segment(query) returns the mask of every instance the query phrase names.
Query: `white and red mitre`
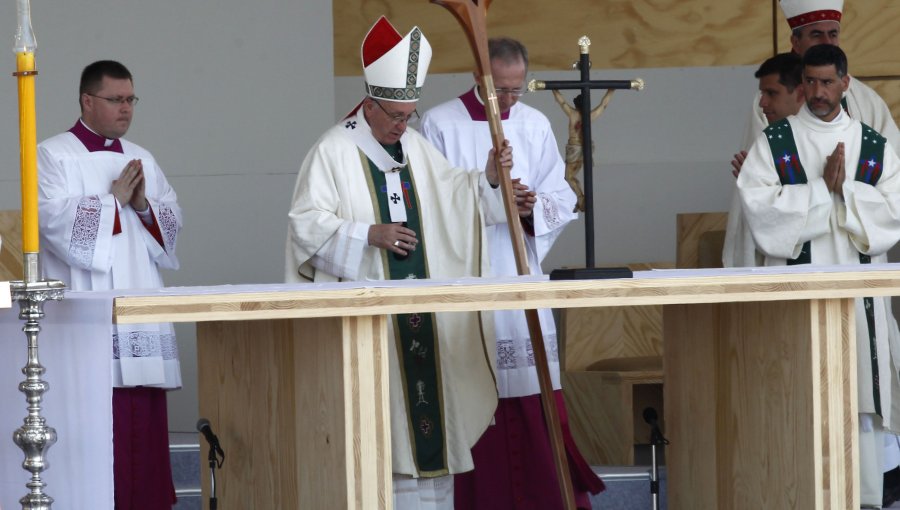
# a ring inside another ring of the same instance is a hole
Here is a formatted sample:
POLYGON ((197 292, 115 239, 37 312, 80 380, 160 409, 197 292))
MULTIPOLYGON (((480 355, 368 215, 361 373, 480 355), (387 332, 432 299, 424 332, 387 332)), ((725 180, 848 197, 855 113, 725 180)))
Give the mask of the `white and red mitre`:
POLYGON ((415 26, 405 37, 401 35, 383 15, 372 26, 364 39, 361 49, 361 55, 368 97, 393 101, 411 102, 419 99, 432 55, 432 49, 421 30, 415 26))
POLYGON ((825 21, 835 21, 840 23, 842 14, 843 0, 780 0, 780 6, 788 22, 791 29, 796 29, 813 23, 825 21))

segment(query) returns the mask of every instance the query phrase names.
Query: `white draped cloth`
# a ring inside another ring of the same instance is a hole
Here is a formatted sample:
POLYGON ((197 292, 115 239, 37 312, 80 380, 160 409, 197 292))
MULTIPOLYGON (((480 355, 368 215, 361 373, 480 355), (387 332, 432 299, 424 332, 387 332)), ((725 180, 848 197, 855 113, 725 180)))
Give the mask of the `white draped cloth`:
MULTIPOLYGON (((40 362, 46 369, 43 379, 49 383, 49 389, 43 396, 42 415, 57 432, 58 440, 47 452, 49 467, 41 476, 47 484, 45 492, 55 499, 54 508, 113 510, 112 372, 109 360, 113 294, 97 292, 67 292, 64 300, 45 303, 39 338, 40 362)), ((17 501, 29 491, 25 486, 31 475, 21 467, 25 455, 12 441, 11 432, 21 426, 27 413, 24 394, 16 388, 25 378, 21 371, 26 363, 26 338, 22 330, 24 322, 18 318, 18 305, 13 302, 13 308, 0 310, 0 428, 3 434, 0 438, 0 507, 9 509, 22 508, 17 501)))
MULTIPOLYGON (((868 125, 885 137, 896 152, 900 152, 900 132, 884 100, 871 88, 859 80, 851 77, 849 87, 845 95, 848 111, 851 117, 868 125)), ((735 190, 729 214, 723 253, 723 266, 728 267, 750 267, 759 265, 761 257, 757 252, 751 235, 744 220, 737 190, 735 190)), ((760 92, 757 90, 741 148, 747 151, 768 123, 759 105, 760 92)))
MULTIPOLYGON (((65 132, 44 141, 38 146, 40 227, 43 246, 42 258, 46 276, 63 281, 70 290, 95 290, 157 288, 164 286, 158 268, 178 269, 178 261, 175 253, 177 236, 182 224, 181 213, 175 194, 152 155, 140 146, 120 138, 123 153, 104 151, 90 152, 74 133, 65 132), (131 159, 140 159, 143 165, 145 192, 154 220, 159 227, 164 245, 160 245, 130 205, 118 203, 110 191, 111 185, 131 159), (113 234, 117 211, 121 232, 113 234)), ((145 386, 172 389, 182 385, 174 331, 171 324, 118 325, 112 332, 111 354, 114 374, 113 384, 117 387, 145 386)))
MULTIPOLYGON (((871 256, 872 263, 887 262, 886 252, 900 239, 900 161, 890 145, 885 145, 882 175, 875 186, 856 181, 855 176, 859 161, 864 127, 842 111, 832 122, 821 121, 804 105, 797 116, 788 117, 808 184, 781 185, 765 133, 761 133, 751 147, 737 182, 742 208, 756 247, 762 253, 764 265, 781 265, 798 256, 804 243, 810 241, 811 263, 815 265, 843 264, 858 265, 860 253, 871 256), (842 186, 844 200, 828 191, 823 176, 827 156, 833 152, 839 141, 845 145, 846 179, 842 186)), ((860 463, 863 504, 880 504, 883 440, 880 434, 881 427, 895 432, 899 429, 897 421, 900 403, 900 386, 897 375, 900 364, 900 341, 888 298, 873 298, 877 379, 875 378, 864 299, 856 299, 858 401, 860 416, 860 463), (882 420, 876 416, 875 386, 877 382, 882 420)))
MULTIPOLYGON (((541 263, 566 225, 578 216, 574 211, 576 196, 565 179, 565 167, 548 119, 539 111, 518 101, 510 110, 507 119, 502 120, 503 131, 513 150, 512 179, 518 178, 538 195, 533 212, 533 235, 524 235, 531 275, 543 275, 541 263)), ((429 110, 422 118, 422 133, 455 165, 466 168, 482 168, 492 145, 488 122, 474 122, 462 98, 457 98, 429 110)), ((519 310, 494 311, 497 340, 497 385, 501 399, 540 394, 530 335, 523 311, 519 310)), ((503 222, 487 227, 492 276, 516 276, 517 270, 507 223, 503 222)), ((541 308, 539 315, 553 388, 560 389, 560 378, 556 329, 551 310, 541 308)), ((479 101, 478 109, 483 113, 484 107, 477 93, 470 92, 463 98, 479 101)))
MULTIPOLYGON (((289 217, 290 222, 286 250, 286 281, 291 282, 322 282, 342 280, 383 280, 388 272, 383 250, 368 246, 366 234, 370 225, 375 224, 378 204, 369 174, 367 155, 384 172, 398 165, 374 139, 361 109, 357 114, 346 119, 326 132, 308 153, 299 172, 289 217)), ((503 214, 500 191, 491 189, 482 173, 455 168, 417 132, 409 128, 399 141, 409 166, 421 214, 421 232, 416 232, 426 248, 428 278, 451 278, 486 274, 488 260, 483 235, 482 211, 487 221, 497 221, 503 214)), ((447 475, 473 469, 470 449, 490 423, 497 401, 491 355, 495 352, 489 317, 476 313, 436 313, 446 450, 447 475)), ((422 477, 416 466, 397 350, 391 348, 390 366, 391 426, 393 473, 422 477)), ((394 338, 393 324, 389 322, 389 336, 394 338)))

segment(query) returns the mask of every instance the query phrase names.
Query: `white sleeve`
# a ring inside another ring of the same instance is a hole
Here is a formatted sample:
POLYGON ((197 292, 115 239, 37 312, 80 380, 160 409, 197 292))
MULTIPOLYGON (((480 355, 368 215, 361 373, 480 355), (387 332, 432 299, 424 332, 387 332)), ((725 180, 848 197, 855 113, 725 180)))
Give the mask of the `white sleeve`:
POLYGON ((310 264, 318 270, 346 280, 358 281, 365 251, 368 246, 368 235, 369 225, 362 223, 345 221, 332 236, 321 247, 310 259, 310 264))
MULTIPOLYGON (((150 205, 150 209, 160 230, 164 246, 160 246, 158 242, 146 228, 143 233, 143 238, 151 258, 161 267, 174 270, 179 268, 179 262, 176 255, 177 239, 183 224, 182 213, 177 201, 177 195, 154 160, 154 168, 153 177, 155 181, 153 187, 154 191, 153 196, 146 197, 150 205)), ((149 172, 145 172, 146 177, 149 172)))
POLYGON ((547 126, 540 142, 541 149, 538 161, 530 162, 535 170, 532 175, 536 182, 524 183, 535 191, 537 199, 533 212, 534 239, 536 252, 540 261, 543 260, 566 225, 578 216, 574 210, 577 198, 565 178, 565 165, 560 155, 552 130, 547 126))
MULTIPOLYGON (((847 231, 858 251, 870 255, 879 255, 885 253, 900 240, 900 167, 895 153, 888 144, 884 152, 884 167, 882 175, 875 186, 854 180, 849 174, 843 186, 844 204, 838 209, 838 225, 847 231)), ((848 173, 856 170, 848 167, 848 173)))
POLYGON ((765 136, 762 132, 750 149, 737 181, 745 217, 758 249, 769 257, 790 259, 798 257, 805 242, 830 232, 830 217, 834 201, 822 177, 809 180, 806 184, 782 185, 775 169, 771 151, 765 136))
POLYGON ((110 271, 112 264, 112 239, 117 207, 115 197, 110 193, 87 196, 73 194, 71 189, 80 189, 79 183, 68 184, 69 177, 65 169, 50 150, 40 145, 38 149, 39 187, 39 219, 41 236, 49 250, 72 267, 105 273, 110 271))

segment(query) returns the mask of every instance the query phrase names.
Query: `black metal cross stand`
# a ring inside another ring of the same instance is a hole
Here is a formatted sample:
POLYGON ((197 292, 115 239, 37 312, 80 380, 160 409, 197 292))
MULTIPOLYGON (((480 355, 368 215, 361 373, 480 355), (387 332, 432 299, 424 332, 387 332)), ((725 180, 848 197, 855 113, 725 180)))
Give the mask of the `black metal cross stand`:
POLYGON ((593 199, 591 117, 591 89, 629 89, 642 90, 645 84, 641 79, 631 80, 591 80, 589 51, 590 41, 587 36, 582 36, 579 40, 580 52, 580 61, 575 65, 580 71, 581 79, 569 81, 544 81, 532 80, 528 85, 529 91, 544 90, 581 90, 580 105, 576 100, 576 106, 580 107, 582 136, 584 194, 586 267, 589 271, 595 267, 594 248, 594 222, 593 199))

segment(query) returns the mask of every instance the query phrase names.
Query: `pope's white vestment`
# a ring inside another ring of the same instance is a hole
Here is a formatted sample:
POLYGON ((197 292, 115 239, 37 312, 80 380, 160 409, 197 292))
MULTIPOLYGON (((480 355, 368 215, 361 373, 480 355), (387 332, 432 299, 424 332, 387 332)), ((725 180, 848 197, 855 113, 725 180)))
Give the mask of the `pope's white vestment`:
MULTIPOLYGON (((384 280, 389 271, 385 251, 367 244, 368 227, 376 222, 377 199, 369 176, 369 159, 384 173, 390 172, 392 164, 398 165, 374 139, 360 107, 356 115, 347 118, 326 132, 308 153, 298 175, 291 210, 286 252, 286 278, 287 282, 355 280, 384 280)), ((422 473, 417 468, 397 349, 390 348, 391 429, 393 468, 395 474, 432 477, 467 471, 473 468, 470 450, 489 424, 498 400, 493 371, 494 340, 489 316, 472 313, 436 313, 447 464, 445 472, 422 473)), ((482 172, 456 169, 417 132, 408 128, 400 140, 414 182, 412 186, 420 209, 421 231, 417 235, 425 247, 428 278, 439 279, 487 275, 488 260, 483 235, 484 221, 493 222, 503 217, 500 191, 491 189, 482 172)), ((389 324, 389 338, 396 338, 392 320, 389 324)))

